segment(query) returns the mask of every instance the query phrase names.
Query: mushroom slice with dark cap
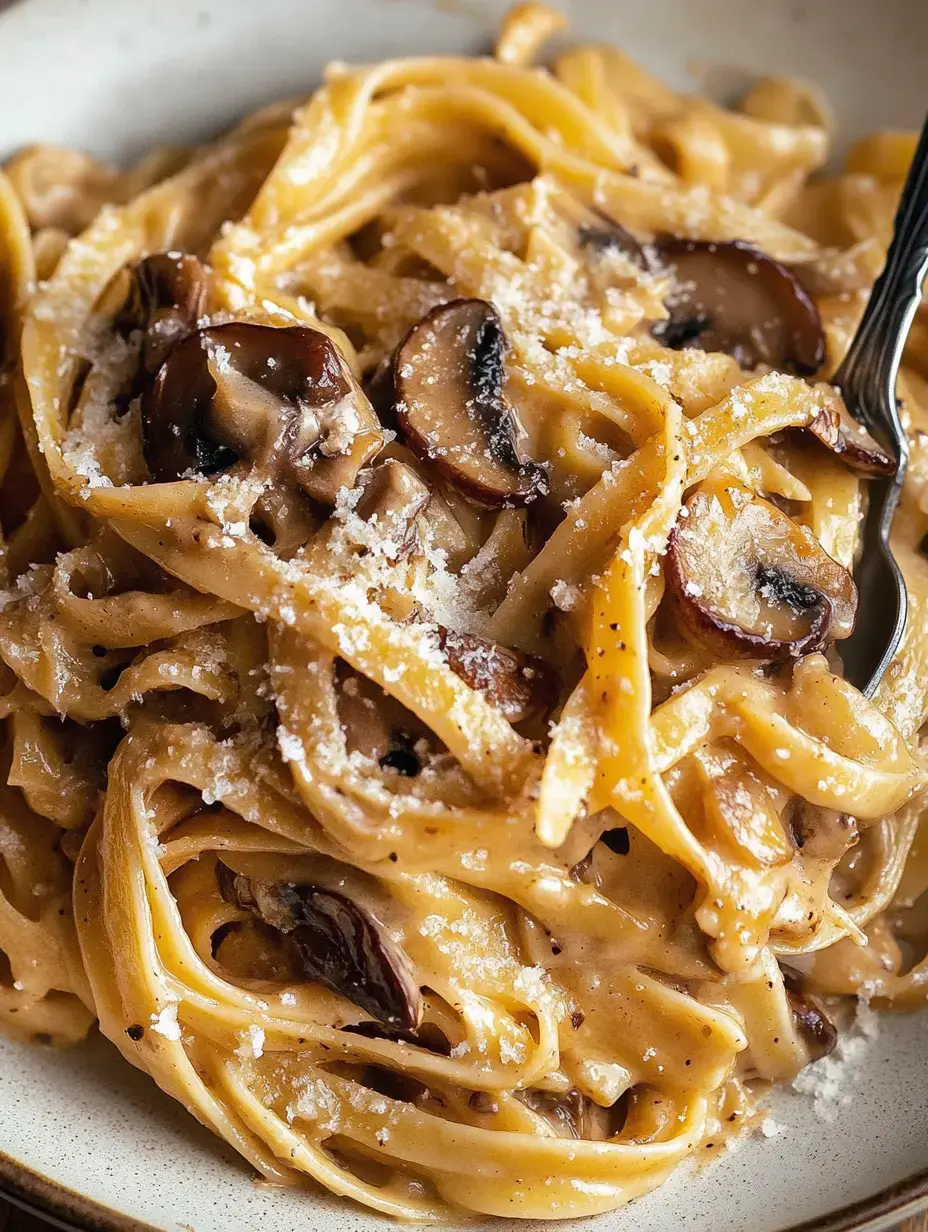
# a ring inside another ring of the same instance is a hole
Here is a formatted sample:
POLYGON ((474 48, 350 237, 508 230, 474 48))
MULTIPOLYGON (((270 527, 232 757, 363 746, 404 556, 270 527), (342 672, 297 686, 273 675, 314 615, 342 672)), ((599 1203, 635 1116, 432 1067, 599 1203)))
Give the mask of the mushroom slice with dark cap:
POLYGON ((595 259, 620 253, 641 271, 652 274, 660 272, 662 267, 653 246, 643 242, 624 226, 595 206, 586 207, 565 195, 563 209, 567 210, 575 222, 577 245, 580 251, 595 259))
POLYGON ((603 256, 615 253, 622 253, 637 267, 647 272, 657 272, 657 263, 647 247, 625 228, 607 216, 598 212, 598 220, 580 224, 577 230, 577 240, 579 248, 593 256, 603 256))
POLYGON ((504 648, 494 643, 473 635, 454 632, 439 625, 438 630, 439 645, 453 671, 472 688, 481 692, 497 707, 509 722, 515 723, 551 709, 557 701, 559 690, 557 679, 547 663, 536 656, 504 648))
POLYGON ((239 909, 247 911, 289 939, 299 965, 306 977, 340 994, 385 1025, 406 1030, 416 1029, 421 1017, 421 995, 406 954, 392 941, 383 925, 371 913, 341 893, 314 884, 273 883, 238 874, 220 861, 216 865, 219 890, 224 900, 239 909))
POLYGON ((415 1030, 386 1026, 368 1021, 355 1024, 348 1024, 340 1029, 346 1032, 370 1039, 381 1039, 408 1044, 426 1049, 439 1055, 450 1056, 452 1045, 441 1029, 435 1023, 427 1022, 415 1030))
POLYGON ((838 1039, 837 1029, 825 1013, 818 1001, 804 992, 802 974, 792 968, 781 965, 787 1001, 797 1027, 812 1061, 820 1060, 831 1053, 837 1045, 838 1039))
POLYGON ((808 653, 851 634, 856 614, 857 592, 850 574, 827 554, 809 530, 748 489, 734 484, 697 491, 685 505, 686 516, 680 518, 671 533, 666 560, 666 579, 684 629, 694 639, 722 656, 736 655, 771 661, 808 653))
POLYGON ((821 408, 815 418, 804 431, 808 431, 852 470, 859 474, 867 476, 892 476, 896 472, 897 464, 894 458, 885 451, 863 426, 853 419, 837 391, 830 391, 822 400, 821 408))
POLYGON ((199 329, 172 351, 141 399, 144 456, 154 479, 168 482, 192 473, 212 474, 244 458, 278 485, 299 489, 318 502, 332 506, 341 487, 352 488, 359 472, 382 448, 383 434, 370 406, 327 334, 308 326, 274 327, 245 322, 236 322, 199 329))
POLYGON ((811 375, 822 365, 825 355, 825 339, 818 310, 798 279, 783 265, 743 241, 705 242, 666 236, 655 243, 660 258, 675 280, 675 288, 667 302, 669 319, 653 325, 652 335, 670 348, 697 347, 707 351, 723 351, 733 356, 743 368, 752 369, 761 363, 800 375, 811 375))
POLYGON ((416 519, 430 499, 431 491, 411 468, 397 459, 388 458, 361 476, 362 490, 355 511, 362 520, 376 527, 386 543, 391 545, 390 555, 397 558, 408 554, 416 544, 416 519))
POLYGON ((177 252, 163 252, 149 255, 139 261, 122 266, 105 286, 94 307, 94 315, 105 320, 112 331, 128 342, 135 334, 140 337, 139 361, 128 387, 120 393, 124 400, 137 396, 150 381, 175 345, 192 332, 206 309, 208 289, 207 270, 195 256, 177 252))
POLYGON ((144 458, 153 479, 159 482, 176 480, 198 475, 206 476, 226 470, 238 461, 239 455, 224 444, 211 429, 210 414, 216 383, 211 374, 201 334, 194 334, 179 344, 158 371, 153 381, 143 393, 141 404, 142 443, 144 458))
POLYGON ((543 199, 551 208, 553 228, 549 228, 550 235, 569 252, 587 264, 595 264, 605 258, 621 256, 639 270, 648 273, 659 273, 662 268, 651 245, 643 242, 633 233, 596 205, 584 203, 572 193, 552 186, 546 182, 543 199))
POLYGON ((464 494, 489 506, 524 506, 548 491, 547 476, 539 464, 521 458, 517 447, 518 422, 503 393, 506 342, 499 316, 491 304, 479 299, 459 299, 435 308, 411 329, 397 351, 395 362, 396 407, 399 425, 410 448, 464 494))
POLYGON ((795 795, 784 809, 783 820, 794 845, 808 858, 836 863, 852 847, 860 840, 857 821, 847 813, 814 805, 795 795))
POLYGON ((397 428, 395 405, 395 388, 393 354, 383 358, 365 379, 363 385, 364 392, 382 425, 392 430, 397 428))

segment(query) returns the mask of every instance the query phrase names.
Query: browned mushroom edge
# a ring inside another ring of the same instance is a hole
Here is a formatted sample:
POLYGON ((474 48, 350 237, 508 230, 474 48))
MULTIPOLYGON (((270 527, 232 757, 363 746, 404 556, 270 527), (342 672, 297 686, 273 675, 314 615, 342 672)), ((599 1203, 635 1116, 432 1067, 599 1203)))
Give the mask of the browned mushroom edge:
POLYGON ((835 863, 860 840, 857 821, 847 813, 814 805, 795 795, 787 804, 783 817, 789 836, 797 849, 802 851, 805 857, 835 863))
POLYGON ((781 968, 787 1001, 801 1034, 812 1061, 820 1060, 831 1053, 837 1045, 838 1039, 837 1029, 825 1013, 818 1000, 803 992, 803 975, 791 967, 781 964, 781 968))
POLYGON ((343 894, 313 884, 269 883, 238 874, 217 860, 217 884, 224 900, 237 908, 247 911, 290 940, 296 959, 306 977, 347 998, 381 1024, 406 1030, 416 1029, 421 1017, 421 995, 408 959, 375 917, 343 894))
POLYGON ((139 348, 138 361, 129 379, 116 395, 117 409, 124 410, 130 400, 140 394, 177 343, 193 331, 206 310, 208 291, 207 270, 195 256, 172 251, 152 254, 138 261, 122 266, 105 286, 94 306, 94 316, 110 331, 128 343, 138 338, 139 348))
POLYGON ((401 730, 394 730, 391 734, 391 742, 388 751, 379 758, 378 763, 381 769, 390 771, 402 777, 416 777, 422 771, 422 763, 415 747, 415 742, 408 732, 401 730))
POLYGON ((661 266, 653 247, 642 242, 626 228, 608 215, 593 206, 589 211, 595 220, 579 224, 577 231, 577 241, 580 248, 596 256, 620 252, 646 273, 658 273, 661 266))
POLYGON ((397 459, 389 458, 359 477, 362 489, 355 511, 362 520, 376 526, 391 549, 390 554, 395 557, 407 555, 416 547, 418 540, 416 519, 430 499, 431 490, 410 467, 397 459))
POLYGON ((266 472, 276 483, 301 490, 320 503, 332 506, 341 487, 353 487, 359 471, 381 450, 384 434, 370 406, 327 334, 307 326, 273 327, 244 321, 200 328, 173 349, 142 396, 141 406, 144 458, 155 481, 218 473, 243 458, 266 472))
MULTIPOLYGON (((550 666, 539 657, 508 649, 473 634, 455 632, 439 624, 434 635, 436 643, 451 669, 472 688, 481 692, 512 723, 552 710, 559 696, 559 681, 550 666)), ((430 490, 410 467, 396 459, 386 459, 361 478, 362 492, 355 511, 364 521, 376 523, 396 558, 408 555, 420 546, 416 519, 431 498, 430 490)), ((393 747, 380 760, 381 767, 407 777, 417 776, 421 768, 412 740, 396 732, 393 747)))
POLYGON ((733 356, 743 368, 752 369, 761 363, 799 375, 811 375, 821 367, 825 357, 825 340, 819 312, 800 282, 785 266, 744 241, 706 242, 663 236, 654 243, 663 266, 674 276, 674 289, 666 304, 670 317, 652 326, 652 336, 670 348, 698 347, 707 351, 723 351, 733 356))
POLYGON ((483 693, 491 703, 497 707, 508 721, 516 723, 551 709, 557 701, 559 686, 557 678, 549 665, 539 657, 508 649, 474 635, 454 632, 442 626, 438 626, 437 636, 439 648, 444 654, 451 669, 470 687, 483 693))
POLYGON ((539 464, 521 457, 518 446, 519 425, 504 393, 506 339, 494 306, 480 299, 457 299, 434 309, 409 331, 397 351, 394 363, 397 420, 409 447, 455 487, 475 501, 494 507, 526 505, 548 492, 547 474, 539 464))
POLYGON ((399 431, 396 413, 396 402, 394 368, 394 355, 390 354, 383 358, 365 378, 363 384, 363 390, 383 426, 393 431, 399 431))
POLYGON ((897 462, 848 411, 842 398, 835 392, 832 396, 825 398, 817 415, 807 428, 798 431, 811 434, 833 454, 840 458, 850 469, 863 476, 893 476, 897 469, 897 462))
POLYGON ((370 1039, 381 1039, 393 1042, 404 1043, 423 1048, 438 1055, 451 1056, 452 1045, 442 1030, 434 1023, 426 1022, 414 1030, 397 1027, 386 1026, 379 1022, 365 1021, 357 1024, 347 1024, 340 1029, 346 1032, 370 1039))
POLYGON ((612 1106, 602 1107, 576 1088, 561 1093, 532 1088, 515 1092, 519 1101, 547 1123, 558 1137, 594 1141, 604 1141, 615 1137, 622 1132, 632 1101, 631 1092, 625 1092, 612 1106))
POLYGON ((734 485, 697 491, 687 502, 670 536, 665 566, 666 581, 683 628, 691 637, 716 653, 777 661, 821 649, 827 642, 847 637, 854 628, 858 595, 851 575, 827 554, 809 530, 748 489, 734 485))
POLYGON ((624 856, 630 853, 630 838, 628 828, 622 826, 612 828, 603 832, 599 839, 607 848, 615 854, 624 856))

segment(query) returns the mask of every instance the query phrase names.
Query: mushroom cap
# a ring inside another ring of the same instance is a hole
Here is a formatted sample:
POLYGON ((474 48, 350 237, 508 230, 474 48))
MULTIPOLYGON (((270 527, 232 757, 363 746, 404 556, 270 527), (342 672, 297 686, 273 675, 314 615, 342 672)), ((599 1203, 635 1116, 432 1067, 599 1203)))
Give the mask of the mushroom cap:
POLYGON ((796 795, 789 802, 783 814, 790 836, 795 846, 811 859, 836 862, 860 840, 857 821, 847 813, 811 804, 796 795))
POLYGON ((208 430, 207 423, 210 405, 216 386, 206 362, 201 337, 195 334, 178 344, 142 394, 141 411, 143 455, 154 481, 167 482, 198 475, 207 476, 226 470, 238 460, 238 454, 218 440, 208 430))
POLYGON ((655 245, 662 261, 675 278, 675 288, 667 303, 670 318, 653 326, 652 333, 657 340, 674 349, 691 346, 730 353, 743 368, 752 369, 761 363, 800 375, 810 375, 820 368, 825 358, 825 338, 818 309, 798 279, 785 266, 744 241, 708 242, 663 236, 655 245))
POLYGON ((589 207, 590 218, 578 224, 577 231, 577 242, 580 249, 595 256, 621 252, 637 267, 646 273, 657 273, 660 269, 660 263, 653 248, 639 240, 634 234, 610 216, 595 207, 589 207))
POLYGON ((852 470, 864 476, 892 476, 897 471, 897 462, 872 436, 866 429, 851 416, 842 398, 837 392, 829 390, 829 396, 823 398, 821 409, 814 420, 802 431, 809 432, 831 452, 838 457, 852 470))
POLYGON ((801 973, 782 963, 781 970, 786 991, 786 998, 798 1029, 812 1061, 820 1060, 831 1053, 838 1044, 838 1031, 825 1013, 817 999, 805 993, 803 987, 804 982, 801 973))
POLYGON ((394 364, 398 422, 410 448, 464 494, 481 503, 494 507, 526 505, 548 491, 547 477, 541 466, 520 456, 517 444, 520 426, 503 393, 506 341, 498 313, 492 305, 480 299, 457 299, 433 309, 409 331, 397 351, 394 364))
POLYGON ((440 649, 445 654, 449 667, 470 687, 483 693, 491 703, 497 707, 509 722, 516 723, 537 714, 547 712, 556 704, 559 692, 559 683, 551 667, 540 657, 505 648, 475 635, 454 632, 439 625, 438 632, 440 649))
POLYGON ((749 489, 733 484, 698 491, 685 503, 686 516, 679 519, 670 536, 665 569, 668 590, 673 597, 683 629, 693 639, 717 653, 772 661, 808 653, 851 633, 856 615, 857 591, 850 574, 826 553, 811 532, 749 489))
POLYGON ((355 509, 356 514, 364 521, 375 525, 387 543, 392 544, 392 555, 398 557, 408 554, 417 544, 416 520, 430 499, 431 490, 408 465, 395 458, 387 458, 360 477, 362 492, 355 509))
POLYGON ((112 276, 95 302, 94 313, 113 332, 128 342, 136 336, 140 337, 139 363, 126 389, 120 391, 119 400, 127 401, 141 393, 174 347, 194 330, 207 305, 208 293, 208 276, 206 268, 195 256, 172 251, 151 254, 141 260, 124 265, 112 276))
POLYGON ((274 327, 245 321, 200 328, 171 352, 142 398, 143 445, 146 459, 154 479, 171 481, 190 473, 211 474, 245 458, 275 482, 301 490, 320 503, 333 504, 340 488, 353 486, 358 473, 381 449, 384 435, 367 401, 328 335, 308 326, 274 327))
POLYGON ((407 956, 389 936, 386 929, 370 912, 343 894, 314 884, 274 883, 238 874, 222 862, 217 862, 217 884, 225 901, 253 915, 291 940, 300 966, 307 978, 320 983, 346 998, 385 1025, 411 1030, 418 1025, 421 1015, 421 995, 407 956))

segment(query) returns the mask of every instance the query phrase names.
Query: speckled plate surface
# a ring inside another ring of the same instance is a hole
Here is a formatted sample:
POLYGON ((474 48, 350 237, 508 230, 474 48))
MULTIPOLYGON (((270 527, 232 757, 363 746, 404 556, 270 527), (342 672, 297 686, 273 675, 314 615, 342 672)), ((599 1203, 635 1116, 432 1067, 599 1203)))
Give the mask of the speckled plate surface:
MULTIPOLYGON (((179 142, 213 134, 242 112, 275 97, 305 92, 316 82, 326 59, 361 60, 411 52, 482 49, 505 0, 151 0, 22 0, 0 15, 0 158, 31 140, 80 145, 108 157, 127 158, 160 141, 179 142)), ((99 1040, 69 1053, 55 1054, 0 1041, 0 1187, 75 1227, 197 1232, 275 1232, 296 1227, 328 1232, 373 1232, 386 1222, 346 1204, 258 1185, 237 1158, 99 1040)), ((828 1068, 817 1083, 819 1096, 783 1091, 773 1101, 767 1129, 696 1173, 679 1174, 659 1192, 588 1224, 598 1232, 804 1232, 886 1227, 928 1199, 928 1017, 896 1016, 884 1019, 877 1037, 861 1033, 848 1042, 839 1085, 828 1068)), ((841 138, 878 126, 917 125, 928 102, 928 0, 563 0, 578 33, 616 42, 677 85, 727 91, 757 72, 798 73, 821 82, 837 107, 841 138)))

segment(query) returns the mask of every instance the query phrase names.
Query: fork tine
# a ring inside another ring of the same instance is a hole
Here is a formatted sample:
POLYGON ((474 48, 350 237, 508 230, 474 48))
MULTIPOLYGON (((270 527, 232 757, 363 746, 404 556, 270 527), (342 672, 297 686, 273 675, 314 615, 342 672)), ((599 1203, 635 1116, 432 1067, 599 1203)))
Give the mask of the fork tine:
POLYGON ((908 603, 904 578, 890 548, 890 532, 908 460, 908 443, 899 413, 896 385, 901 358, 928 271, 928 121, 927 117, 901 195, 885 265, 873 288, 857 332, 832 382, 840 388, 849 411, 897 459, 897 472, 892 478, 871 480, 868 490, 869 504, 861 536, 861 551, 856 576, 860 597, 858 623, 851 637, 845 641, 842 651, 846 677, 868 696, 874 693, 898 649, 904 635, 908 603))

